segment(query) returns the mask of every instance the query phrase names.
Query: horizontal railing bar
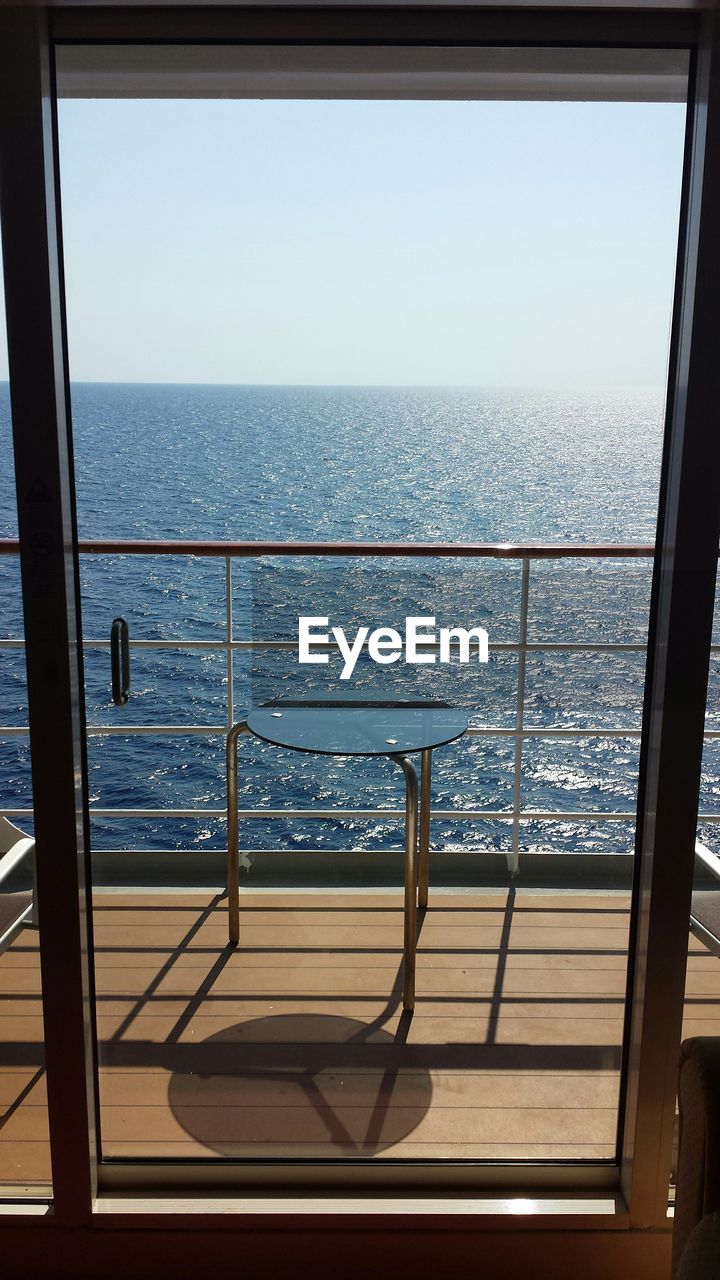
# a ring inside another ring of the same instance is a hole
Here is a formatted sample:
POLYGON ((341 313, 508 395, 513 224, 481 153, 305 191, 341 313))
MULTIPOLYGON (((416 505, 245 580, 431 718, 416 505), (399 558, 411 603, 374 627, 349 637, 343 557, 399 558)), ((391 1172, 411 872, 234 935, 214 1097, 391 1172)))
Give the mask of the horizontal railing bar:
MULTIPOLYGON (((227 728, 222 724, 88 724, 86 732, 89 737, 131 736, 135 733, 151 736, 178 735, 198 733, 207 737, 227 736, 227 728)), ((522 737, 641 737, 640 728, 545 728, 540 726, 524 728, 522 737)), ((513 728, 497 728, 487 724, 474 724, 466 731, 470 737, 518 737, 518 731, 513 728)), ((28 735, 28 727, 21 724, 7 724, 0 727, 0 735, 28 735)), ((707 730, 706 737, 720 737, 720 730, 707 730)))
MULTIPOLYGON (((332 820, 343 818, 355 818, 371 820, 378 818, 404 818, 404 810, 398 809, 345 809, 317 810, 280 809, 238 810, 240 820, 299 818, 303 819, 332 820)), ((188 817, 226 819, 226 809, 118 809, 90 806, 90 816, 115 818, 138 817, 159 819, 188 817)), ((520 821, 579 822, 611 821, 615 822, 632 821, 637 817, 635 811, 608 812, 604 811, 547 811, 520 810, 520 821)), ((512 821, 514 816, 512 810, 433 810, 433 819, 449 821, 460 820, 475 821, 479 820, 512 821)), ((3 814, 13 817, 33 817, 33 808, 3 806, 3 814)), ((698 813, 698 822, 720 823, 720 813, 698 813)))
MULTIPOLYGON (((182 735, 226 736, 227 730, 226 725, 174 725, 155 724, 151 725, 87 725, 87 736, 182 735)), ((579 738, 640 739, 642 730, 630 728, 562 727, 525 726, 522 731, 523 738, 572 739, 579 738)), ((516 738, 518 734, 516 728, 481 726, 468 727, 467 736, 516 738)), ((28 726, 0 726, 0 737, 30 735, 28 726)), ((711 742, 720 738, 720 729, 708 729, 703 732, 703 738, 711 742)))
MULTIPOLYGON (((141 638, 128 641, 131 648, 189 650, 246 651, 257 649, 275 651, 297 651, 298 641, 244 640, 202 640, 180 639, 154 640, 141 638)), ((643 643, 619 642, 589 643, 575 642, 529 642, 524 646, 518 641, 490 641, 487 648, 498 651, 518 651, 523 647, 528 651, 569 651, 598 652, 613 651, 646 652, 647 646, 643 643)), ((110 640, 86 639, 82 642, 85 648, 110 650, 110 640)), ((336 642, 321 643, 313 640, 313 649, 319 651, 339 650, 336 642)), ((440 650, 440 642, 419 639, 418 647, 429 650, 440 650)), ((20 640, 0 640, 0 647, 18 647, 25 643, 20 640)), ((460 641, 450 640, 450 650, 460 650, 460 641)), ((710 648, 720 652, 720 644, 710 648)))
MULTIPOLYGON (((197 846, 170 849, 137 844, 132 848, 103 848, 92 851, 97 857, 126 857, 131 859, 136 856, 156 858, 193 857, 199 853, 211 858, 220 856, 224 860, 227 851, 219 844, 201 851, 197 846)), ((337 850, 306 848, 291 851, 299 855, 348 856, 376 859, 404 856, 404 850, 398 845, 385 848, 371 847, 361 850, 351 849, 337 850)), ((533 851, 533 858, 550 859, 561 859, 567 868, 567 859, 583 861, 588 865, 591 858, 614 859, 625 859, 629 865, 634 857, 633 848, 615 850, 612 854, 577 851, 570 853, 550 848, 541 853, 533 851)), ((431 848, 430 852, 433 857, 443 858, 447 856, 471 858, 490 856, 505 858, 508 850, 468 845, 446 849, 431 848)), ((289 851, 287 846, 277 845, 249 851, 252 857, 257 854, 286 859, 289 851)), ((196 892, 192 886, 178 886, 177 881, 173 887, 182 892, 196 892)), ((122 892, 136 892, 136 886, 127 885, 122 887, 122 892)), ((391 886, 379 885, 378 892, 386 892, 391 886)), ((147 885, 140 885, 139 892, 147 891, 147 885)), ((253 886, 248 884, 248 890, 253 892, 253 886)), ((264 892, 263 888, 258 887, 258 892, 264 892)), ((526 857, 529 851, 522 851, 526 857)), ((108 886, 101 886, 103 891, 108 886)))
MULTIPOLYGON (((238 810, 238 817, 245 821, 291 819, 330 821, 347 818, 372 820, 379 819, 404 819, 404 809, 366 809, 338 808, 334 809, 254 809, 238 810)), ((105 808, 90 806, 90 816, 121 818, 128 817, 154 819, 173 817, 226 819, 227 809, 188 808, 156 809, 105 808)), ((633 821, 636 816, 635 811, 608 812, 522 811, 518 814, 522 821, 633 821)), ((450 821, 501 820, 513 821, 513 810, 443 810, 433 808, 433 819, 450 821)))
MULTIPOLYGON (((129 647, 133 649, 162 650, 195 650, 224 652, 228 650, 241 651, 261 650, 272 651, 296 651, 298 646, 298 641, 243 641, 175 639, 155 640, 139 638, 129 640, 129 647)), ((647 647, 644 643, 618 642, 529 642, 523 647, 519 641, 490 641, 488 647, 491 651, 508 652, 518 652, 523 648, 528 652, 636 652, 645 653, 647 647)), ((111 646, 110 640, 94 639, 84 639, 83 644, 86 649, 109 650, 111 646)), ((24 648, 25 640, 13 638, 0 639, 0 649, 24 648)), ((338 650, 339 646, 334 642, 322 643, 313 641, 313 648, 319 652, 338 650)), ((419 648, 436 651, 440 649, 440 642, 419 640, 419 648)), ((450 651, 460 650, 460 641, 450 640, 450 651)), ((720 652, 720 645, 713 645, 710 652, 720 652)))
MULTIPOLYGON (((285 651, 295 651, 298 647, 298 641, 241 641, 173 639, 164 640, 130 639, 129 647, 135 649, 225 651, 229 650, 244 651, 255 649, 285 651)), ((532 642, 525 646, 526 651, 578 650, 583 651, 629 651, 646 652, 646 645, 639 643, 586 643, 532 642)), ((520 651, 520 642, 510 641, 491 641, 488 645, 489 650, 504 651, 520 651)), ((112 646, 109 640, 87 639, 83 641, 84 647, 106 651, 112 646)), ((24 641, 17 639, 0 639, 0 648, 24 648, 24 641)), ((313 641, 313 648, 319 652, 336 650, 340 647, 334 642, 322 643, 313 641)), ((440 642, 420 641, 418 647, 429 650, 439 650, 440 642)), ((450 641, 450 648, 459 650, 459 641, 450 641)), ((713 646, 719 651, 720 646, 713 646)))
MULTIPOLYGON (((264 819, 275 820, 287 818, 330 821, 342 818, 373 820, 379 818, 404 819, 404 809, 353 809, 305 810, 293 809, 261 810, 237 810, 240 821, 264 819)), ((620 822, 635 821, 636 811, 605 812, 520 810, 519 821, 588 822, 603 821, 620 822)), ((224 820, 227 815, 226 809, 120 810, 95 808, 90 806, 90 816, 111 817, 138 817, 155 818, 167 816, 217 818, 224 820)), ((433 820, 457 821, 475 821, 480 820, 513 821, 513 810, 445 810, 432 808, 433 820)), ((698 815, 698 821, 719 822, 720 814, 698 815)))
MULTIPOLYGON (((161 640, 137 638, 129 640, 129 648, 169 650, 207 650, 221 652, 229 650, 245 651, 254 649, 292 651, 297 650, 297 641, 221 640, 165 639, 161 640)), ((646 652, 646 644, 638 642, 564 642, 542 641, 527 642, 523 647, 519 641, 490 641, 488 645, 489 650, 517 652, 524 648, 526 652, 646 652)), ((84 639, 83 647, 109 651, 111 645, 110 640, 94 639, 84 639)), ((25 648, 25 640, 16 638, 0 638, 0 648, 25 648)), ((337 650, 339 646, 335 642, 322 643, 313 641, 313 648, 319 651, 337 650)), ((420 647, 439 651, 440 641, 421 641, 420 647)), ((710 646, 710 653, 720 653, 720 643, 710 646)), ((459 642, 451 640, 450 650, 459 649, 459 642)))
MULTIPOLYGON (((77 548, 82 555, 191 555, 201 557, 280 557, 289 556, 414 557, 501 558, 505 559, 620 558, 652 558, 655 547, 651 544, 624 544, 476 543, 376 542, 270 541, 218 541, 107 539, 80 539, 77 548)), ((0 539, 0 554, 18 554, 20 542, 16 539, 0 539)))
MULTIPOLYGON (((271 651, 296 651, 298 646, 298 641, 232 640, 154 639, 135 638, 129 640, 129 647, 135 649, 180 651, 189 650, 224 652, 231 650, 240 652, 256 650, 271 651)), ((647 646, 640 642, 561 642, 545 641, 529 642, 523 646, 519 641, 489 641, 488 650, 500 652, 520 652, 523 648, 527 652, 632 652, 645 653, 647 646)), ((86 649, 109 650, 111 646, 110 640, 98 639, 84 639, 83 644, 86 649)), ((24 640, 16 638, 0 638, 0 649, 22 649, 25 645, 24 640)), ((314 641, 313 648, 319 652, 339 650, 336 642, 323 643, 314 641)), ((436 651, 440 649, 439 641, 420 641, 419 648, 436 651)), ((450 651, 460 651, 460 641, 450 640, 450 651)), ((711 645, 710 652, 720 652, 720 645, 711 645)))
MULTIPOLYGON (((640 739, 641 729, 588 728, 528 726, 524 725, 521 732, 523 738, 556 738, 599 737, 640 739)), ((499 728, 481 725, 469 727, 466 733, 470 736, 497 737, 514 738, 518 736, 517 728, 499 728)), ((707 736, 711 736, 713 731, 708 731, 707 736)), ((720 736, 719 729, 716 734, 720 736)))
POLYGON ((117 725, 88 725, 86 730, 87 736, 120 736, 145 735, 152 736, 179 735, 226 736, 228 728, 224 725, 214 725, 210 726, 196 725, 131 725, 127 726, 117 725))

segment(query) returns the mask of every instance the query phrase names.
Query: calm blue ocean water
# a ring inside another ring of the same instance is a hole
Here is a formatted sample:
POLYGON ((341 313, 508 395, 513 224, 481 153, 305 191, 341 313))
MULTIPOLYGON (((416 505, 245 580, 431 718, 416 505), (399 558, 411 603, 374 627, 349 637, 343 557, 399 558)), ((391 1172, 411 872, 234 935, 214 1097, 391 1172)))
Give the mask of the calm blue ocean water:
MULTIPOLYGON (((72 391, 80 536, 117 538, 648 542, 655 536, 663 397, 646 391, 570 394, 441 389, 182 386, 79 384, 72 391)), ((484 625, 492 646, 518 638, 520 565, 510 561, 235 561, 232 617, 236 638, 283 638, 298 611, 328 613, 333 621, 392 625, 409 612, 436 614, 439 625, 484 625)), ((113 616, 126 615, 133 639, 222 641, 225 627, 225 569, 222 560, 112 557, 82 561, 83 627, 86 641, 107 641, 113 616)), ((587 812, 587 821, 562 824, 528 822, 523 829, 524 849, 629 850, 633 823, 594 823, 592 813, 634 808, 638 744, 623 737, 525 742, 522 800, 525 809, 587 812)), ((96 808, 223 808, 224 746, 222 735, 133 736, 90 736, 90 799, 96 808)), ((646 635, 650 562, 579 561, 532 566, 529 629, 533 641, 644 643, 646 635)), ((225 655, 211 649, 133 650, 132 696, 126 709, 111 705, 109 653, 89 643, 85 657, 90 725, 224 725, 227 690, 225 655)), ((644 654, 557 653, 528 656, 525 724, 540 727, 633 729, 640 727, 644 654)), ((242 749, 241 805, 263 808, 400 805, 402 781, 386 761, 322 760, 277 751, 245 739, 242 749)), ((388 688, 446 697, 466 707, 477 725, 513 728, 516 710, 517 656, 495 649, 487 667, 414 668, 411 686, 365 662, 358 666, 357 682, 364 691, 388 688)), ((514 739, 478 736, 436 753, 433 801, 437 807, 506 810, 512 805, 514 739)), ((245 824, 241 840, 246 847, 366 848, 399 846, 398 821, 261 821, 245 824)), ((218 818, 132 819, 94 818, 93 838, 96 848, 222 847, 225 826, 218 818)), ((292 655, 234 655, 235 716, 260 694, 296 689, 299 672, 292 655)), ((433 839, 447 847, 507 849, 511 839, 508 821, 437 822, 433 839)), ((0 776, 5 806, 31 804, 28 746, 23 738, 0 739, 0 776)), ((6 726, 26 722, 23 657, 17 649, 0 651, 0 717, 6 726)), ((0 387, 0 536, 16 534, 7 386, 0 387)), ((14 559, 0 559, 1 635, 21 635, 19 579, 14 559)), ((708 749, 702 791, 706 811, 718 807, 717 752, 708 749)), ((720 717, 720 696, 713 676, 708 716, 713 728, 720 717)), ((328 672, 308 669, 321 685, 328 672)))

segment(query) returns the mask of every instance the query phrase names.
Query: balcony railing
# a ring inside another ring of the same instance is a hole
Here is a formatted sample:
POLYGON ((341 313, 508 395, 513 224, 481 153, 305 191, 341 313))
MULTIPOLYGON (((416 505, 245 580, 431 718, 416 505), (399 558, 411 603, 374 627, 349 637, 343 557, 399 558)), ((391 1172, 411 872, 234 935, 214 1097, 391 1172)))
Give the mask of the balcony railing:
MULTIPOLYGON (((512 823, 512 845, 507 854, 508 870, 514 875, 519 865, 522 823, 530 822, 634 822, 635 810, 603 811, 557 811, 522 808, 523 749, 527 739, 640 739, 641 727, 559 727, 526 725, 526 657, 533 653, 644 653, 645 643, 529 640, 528 632, 531 568, 536 561, 619 560, 652 559, 654 549, 651 545, 603 544, 548 544, 277 542, 91 540, 79 541, 80 556, 138 556, 211 557, 225 562, 225 611, 224 634, 216 639, 130 639, 130 647, 137 650, 198 650, 224 653, 226 670, 226 723, 210 725, 164 724, 134 725, 89 723, 87 731, 91 736, 174 735, 224 736, 243 710, 235 706, 233 654, 255 648, 295 649, 295 642, 236 639, 233 626, 233 560, 285 557, 341 557, 487 559, 520 561, 521 578, 517 640, 489 642, 489 650, 518 655, 514 725, 472 725, 469 735, 515 739, 512 808, 432 809, 432 818, 456 821, 499 821, 512 823)), ((302 820, 403 818, 402 808, 253 808, 238 811, 240 820, 267 820, 297 818, 302 820)), ((98 818, 226 818, 225 808, 109 808, 91 805, 91 814, 98 818)), ((0 725, 0 737, 28 735, 28 726, 0 725)), ((0 555, 18 555, 19 547, 17 540, 0 540, 0 555)), ((110 639, 84 639, 86 649, 110 650, 110 639)), ((0 639, 0 649, 23 648, 23 638, 0 639)), ((31 816, 31 809, 6 807, 7 816, 31 816)), ((702 822, 720 823, 720 813, 702 813, 702 822)), ((707 740, 720 738, 720 729, 706 731, 707 740)))

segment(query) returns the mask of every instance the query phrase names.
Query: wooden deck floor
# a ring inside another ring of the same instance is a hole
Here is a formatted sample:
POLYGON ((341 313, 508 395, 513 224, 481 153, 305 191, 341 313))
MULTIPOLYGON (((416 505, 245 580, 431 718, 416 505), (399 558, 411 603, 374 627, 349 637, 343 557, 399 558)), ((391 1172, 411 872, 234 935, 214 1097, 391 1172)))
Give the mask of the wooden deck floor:
MULTIPOLYGON (((627 895, 519 892, 436 895, 422 923, 418 955, 417 1008, 412 1018, 401 1011, 399 976, 402 917, 398 895, 260 894, 243 898, 241 947, 233 952, 226 945, 226 915, 222 901, 206 894, 98 896, 95 911, 102 1134, 106 1156, 281 1156, 413 1158, 608 1158, 614 1151, 628 924, 627 895)), ((36 935, 26 931, 0 960, 0 1184, 27 1184, 49 1179, 36 935)), ((684 1034, 720 1034, 720 962, 692 941, 684 1034)))

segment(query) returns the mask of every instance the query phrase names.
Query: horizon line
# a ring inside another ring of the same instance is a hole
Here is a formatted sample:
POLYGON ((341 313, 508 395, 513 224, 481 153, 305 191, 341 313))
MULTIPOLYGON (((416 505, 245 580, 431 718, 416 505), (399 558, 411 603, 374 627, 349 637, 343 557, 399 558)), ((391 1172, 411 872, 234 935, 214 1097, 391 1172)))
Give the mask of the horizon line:
MULTIPOLYGON (((69 385, 102 386, 140 386, 217 387, 265 389, 305 388, 310 389, 391 390, 413 390, 417 389, 438 390, 513 391, 528 391, 569 392, 606 390, 623 391, 637 390, 659 392, 665 392, 667 387, 660 383, 638 382, 569 384, 551 383, 522 383, 416 382, 389 383, 385 382, 275 382, 189 381, 178 381, 163 379, 102 379, 70 378, 69 385)), ((10 385, 9 377, 4 376, 0 378, 0 385, 10 385)))

